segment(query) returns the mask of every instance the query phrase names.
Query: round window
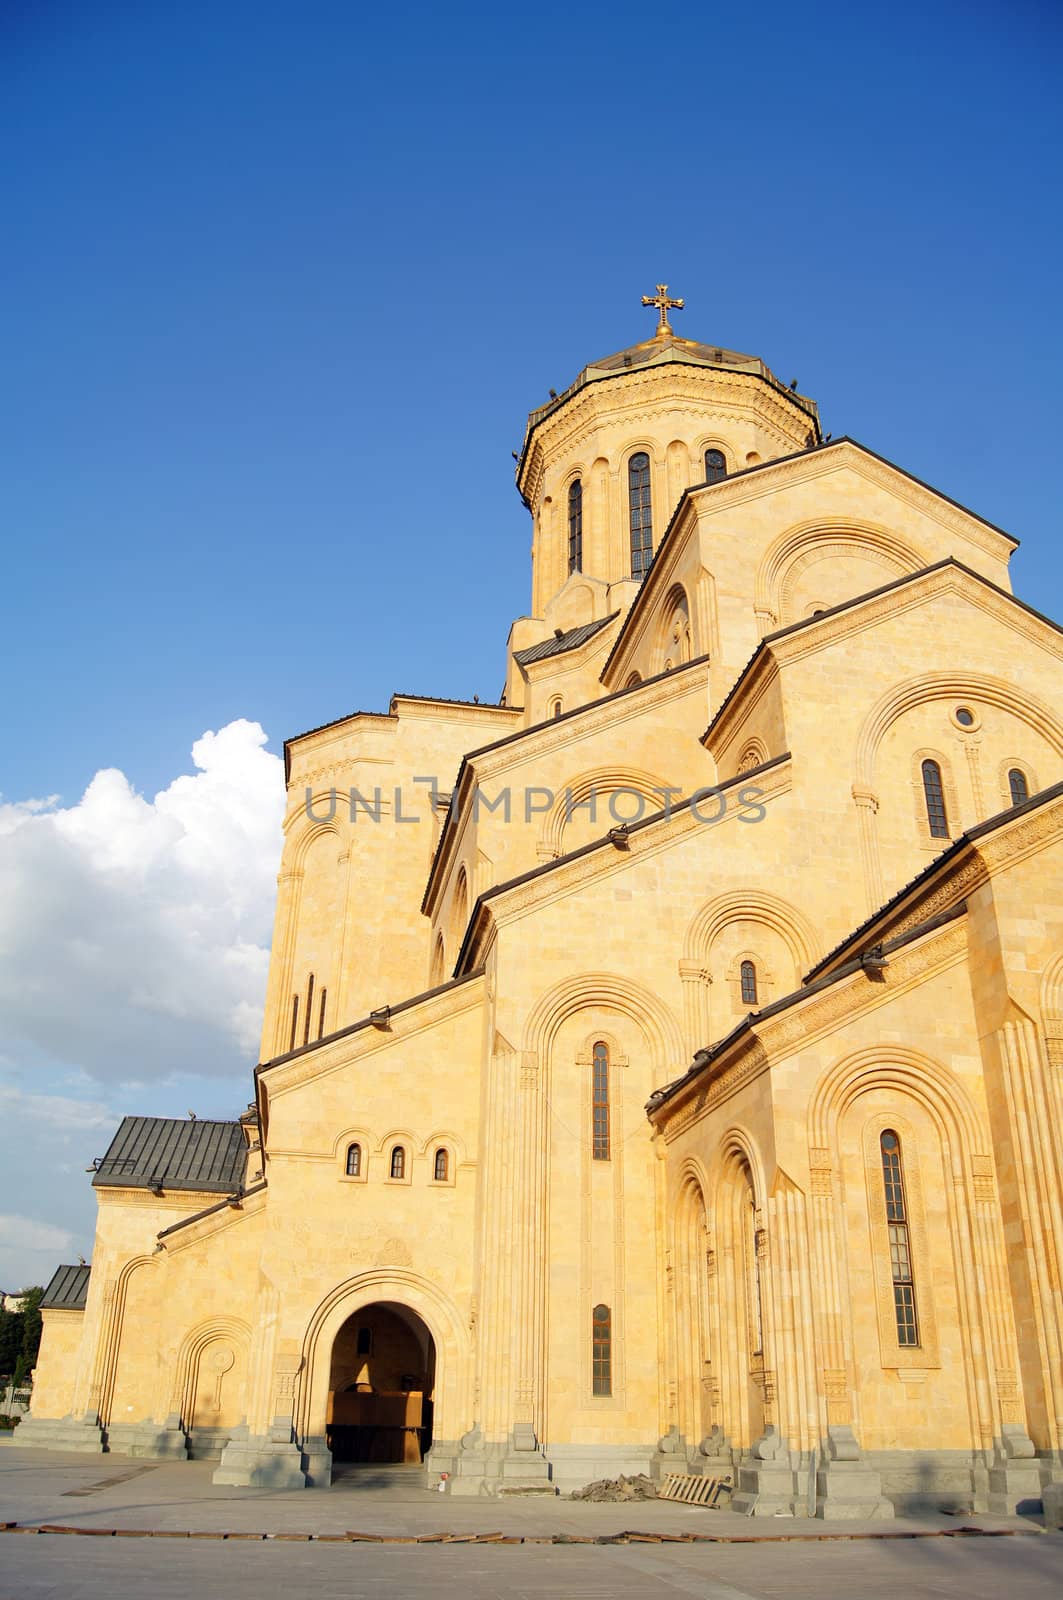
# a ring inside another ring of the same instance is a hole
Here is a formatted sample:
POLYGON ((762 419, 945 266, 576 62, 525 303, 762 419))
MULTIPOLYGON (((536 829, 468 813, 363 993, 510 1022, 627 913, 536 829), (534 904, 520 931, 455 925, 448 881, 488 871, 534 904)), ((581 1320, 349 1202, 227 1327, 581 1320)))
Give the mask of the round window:
POLYGON ((960 706, 955 710, 955 719, 962 727, 970 727, 974 725, 975 719, 974 715, 969 708, 960 706))

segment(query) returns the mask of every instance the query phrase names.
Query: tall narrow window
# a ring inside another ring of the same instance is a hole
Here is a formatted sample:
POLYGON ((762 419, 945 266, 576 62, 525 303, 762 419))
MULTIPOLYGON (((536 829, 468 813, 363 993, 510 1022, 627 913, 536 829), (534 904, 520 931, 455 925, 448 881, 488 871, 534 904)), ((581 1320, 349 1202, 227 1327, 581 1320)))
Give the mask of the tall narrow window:
POLYGON ((362 1326, 358 1329, 357 1336, 356 1354, 360 1356, 370 1356, 372 1352, 372 1328, 362 1326))
POLYGON ((885 1130, 880 1139, 887 1223, 898 1343, 903 1347, 919 1346, 919 1339, 906 1202, 899 1137, 893 1130, 885 1130))
POLYGON ((289 1050, 294 1050, 296 1046, 299 1006, 299 995, 293 996, 292 1009, 291 1030, 290 1035, 289 1050))
POLYGON ((318 1030, 318 1039, 322 1038, 324 1034, 327 993, 327 989, 322 988, 320 999, 318 1030))
POLYGON ((362 1154, 360 1144, 352 1143, 348 1148, 346 1158, 346 1175, 350 1177, 361 1177, 362 1154))
POLYGON ((940 765, 936 761, 929 759, 922 763, 922 776, 928 824, 931 836, 935 838, 949 838, 949 833, 940 765))
POLYGON ((706 482, 711 483, 717 482, 726 477, 727 471, 726 459, 723 453, 717 449, 710 449, 705 452, 704 462, 706 482))
POLYGON ((751 960, 744 960, 741 964, 740 971, 741 999, 744 1004, 756 1005, 758 999, 756 966, 751 960))
POLYGON ((612 1390, 611 1311, 606 1305, 596 1305, 592 1314, 592 1393, 597 1396, 611 1396, 612 1390))
POLYGON ((307 999, 304 1021, 303 1042, 305 1046, 309 1041, 314 989, 314 977, 311 973, 308 980, 307 999))
POLYGON ((755 1201, 751 1193, 748 1214, 749 1247, 750 1321, 751 1350, 753 1354, 763 1354, 763 1324, 762 1289, 758 1232, 756 1224, 756 1210, 755 1201))
POLYGON ((570 486, 568 494, 568 573, 582 571, 583 540, 582 517, 582 484, 580 479, 575 479, 570 486))
POLYGON ((592 1127, 592 1156, 594 1160, 610 1160, 610 1116, 609 1095, 610 1059, 608 1045, 603 1042, 594 1044, 593 1053, 592 1127))
POLYGON ((403 1146, 394 1146, 391 1154, 390 1173, 391 1179, 405 1179, 405 1152, 403 1146))
POLYGON ((440 1182, 448 1182, 449 1174, 449 1160, 448 1151, 441 1146, 435 1153, 434 1171, 435 1181, 440 1182))
POLYGON ((1021 769, 1013 768, 1008 772, 1008 780, 1012 806, 1022 805, 1029 797, 1029 790, 1027 777, 1021 769))
POLYGON ((629 463, 629 497, 630 519, 631 576, 640 580, 649 568, 652 557, 652 518, 649 456, 644 452, 639 452, 632 456, 629 463))

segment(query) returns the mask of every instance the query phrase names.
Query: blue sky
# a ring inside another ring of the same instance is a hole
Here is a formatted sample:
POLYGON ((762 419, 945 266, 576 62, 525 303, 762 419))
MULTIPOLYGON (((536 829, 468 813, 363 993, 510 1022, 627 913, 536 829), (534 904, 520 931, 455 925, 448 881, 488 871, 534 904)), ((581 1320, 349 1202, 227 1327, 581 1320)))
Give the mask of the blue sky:
MULTIPOLYGON (((511 480, 526 413, 588 362, 653 331, 638 298, 663 279, 688 302, 677 331, 758 355, 819 400, 825 430, 851 434, 1018 536, 1016 591, 1063 618, 1059 517, 1060 10, 1033 0, 881 6, 498 6, 48 3, 8 2, 0 19, 0 99, 6 245, 0 254, 3 747, 0 790, 9 804, 55 796, 70 811, 100 769, 119 769, 127 790, 105 783, 63 836, 101 840, 115 817, 135 814, 174 906, 190 889, 162 865, 162 814, 198 805, 191 789, 154 808, 180 774, 214 794, 253 770, 266 797, 245 840, 248 905, 213 907, 215 937, 261 949, 278 792, 254 723, 277 753, 285 736, 359 707, 383 709, 393 689, 493 699, 502 687, 507 626, 529 603, 529 527, 511 480), (232 724, 240 730, 193 768, 193 743, 232 724)), ((171 1110, 199 1073, 201 1111, 242 1105, 253 1051, 178 1029, 158 1049, 76 1013, 63 974, 21 934, 16 965, 38 974, 35 1003, 56 1025, 7 1024, 0 1088, 97 1106, 98 1145, 114 1108, 171 1110), (100 1061, 133 1050, 122 1070, 100 1061)), ((84 1240, 87 1212, 73 1178, 42 1222, 84 1240)), ((21 891, 46 904, 49 848, 40 829, 21 891)), ((84 882, 83 928, 98 927, 100 965, 113 953, 113 928, 84 882)), ((69 1112, 73 1172, 80 1154, 77 1109, 69 1112)), ((261 985, 249 954, 245 993, 261 985)))

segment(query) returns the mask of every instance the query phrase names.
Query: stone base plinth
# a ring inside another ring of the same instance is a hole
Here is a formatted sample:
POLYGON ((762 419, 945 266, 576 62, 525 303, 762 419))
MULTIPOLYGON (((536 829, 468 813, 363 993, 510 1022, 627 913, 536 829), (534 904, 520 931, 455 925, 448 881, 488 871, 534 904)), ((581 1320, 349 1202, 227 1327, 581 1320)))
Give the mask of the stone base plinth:
POLYGON ((13 1432, 11 1442, 13 1446, 53 1449, 95 1454, 104 1452, 107 1448, 99 1423, 77 1420, 71 1416, 60 1419, 35 1418, 31 1411, 13 1432))
POLYGON ((248 1435, 244 1429, 237 1429, 224 1450, 218 1467, 213 1474, 212 1482, 219 1485, 246 1486, 279 1489, 301 1489, 307 1487, 307 1475, 302 1464, 302 1452, 292 1440, 280 1440, 267 1435, 248 1435))
POLYGON ((107 1446, 109 1450, 135 1457, 185 1460, 189 1459, 188 1440, 181 1427, 170 1427, 149 1421, 110 1425, 107 1430, 107 1446))

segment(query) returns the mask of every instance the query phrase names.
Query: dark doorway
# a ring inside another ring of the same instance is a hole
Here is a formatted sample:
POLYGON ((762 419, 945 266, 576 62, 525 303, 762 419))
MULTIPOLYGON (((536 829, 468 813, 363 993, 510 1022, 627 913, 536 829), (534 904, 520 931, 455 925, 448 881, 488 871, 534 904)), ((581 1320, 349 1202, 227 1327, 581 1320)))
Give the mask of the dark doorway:
POLYGON ((353 1314, 340 1328, 333 1347, 326 1437, 335 1462, 414 1464, 421 1462, 432 1441, 432 1404, 435 1376, 435 1347, 429 1330, 417 1314, 398 1303, 377 1302, 353 1314))

